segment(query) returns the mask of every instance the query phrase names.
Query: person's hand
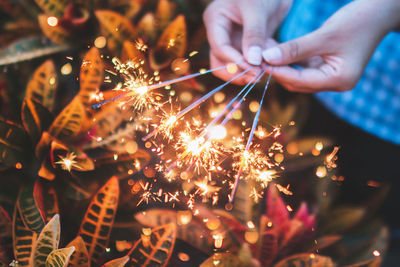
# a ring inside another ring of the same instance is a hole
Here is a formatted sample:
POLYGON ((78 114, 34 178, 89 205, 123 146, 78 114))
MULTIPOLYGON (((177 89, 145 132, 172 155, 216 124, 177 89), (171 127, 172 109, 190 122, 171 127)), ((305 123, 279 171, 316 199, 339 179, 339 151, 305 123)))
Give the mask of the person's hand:
MULTIPOLYGON (((248 68, 250 64, 258 66, 262 61, 261 51, 268 47, 268 43, 274 44, 270 38, 286 15, 291 5, 292 0, 215 0, 209 5, 204 13, 203 17, 211 50, 210 53, 210 60, 211 68, 219 67, 231 63, 236 63, 240 62, 239 66, 242 70, 248 68)), ((257 69, 255 68, 252 72, 243 76, 235 81, 235 83, 243 84, 251 80, 257 69)), ((225 80, 231 79, 234 75, 225 70, 221 70, 213 73, 217 76, 225 80)))
POLYGON ((359 0, 350 3, 338 11, 331 17, 317 30, 307 35, 265 50, 263 54, 265 61, 274 67, 268 69, 272 74, 274 78, 289 90, 301 92, 336 91, 346 91, 355 87, 376 47, 386 34, 393 29, 397 28, 399 21, 399 1, 395 0, 359 0), (294 68, 286 65, 297 62, 305 68, 294 68))

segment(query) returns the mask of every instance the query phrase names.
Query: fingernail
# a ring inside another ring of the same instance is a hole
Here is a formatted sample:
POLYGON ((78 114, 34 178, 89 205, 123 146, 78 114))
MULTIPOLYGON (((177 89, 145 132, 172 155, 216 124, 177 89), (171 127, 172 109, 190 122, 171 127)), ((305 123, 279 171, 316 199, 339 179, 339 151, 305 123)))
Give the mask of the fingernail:
POLYGON ((248 62, 253 65, 260 65, 262 60, 262 54, 261 56, 262 49, 258 46, 253 46, 249 48, 248 53, 248 62))
POLYGON ((281 50, 277 47, 272 47, 274 48, 270 48, 262 52, 263 58, 268 62, 273 63, 277 61, 281 60, 282 56, 282 54, 281 50))

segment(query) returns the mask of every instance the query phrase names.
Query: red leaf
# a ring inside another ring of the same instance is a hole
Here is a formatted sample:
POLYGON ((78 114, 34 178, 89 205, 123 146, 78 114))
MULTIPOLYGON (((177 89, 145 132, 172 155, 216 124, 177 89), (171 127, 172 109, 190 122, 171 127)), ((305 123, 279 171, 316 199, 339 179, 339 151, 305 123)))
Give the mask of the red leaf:
POLYGON ((269 220, 272 222, 273 226, 279 226, 283 224, 289 220, 289 213, 283 200, 281 197, 279 192, 273 184, 271 184, 268 188, 266 200, 266 205, 267 209, 266 214, 269 220))
POLYGON ((263 233, 261 237, 261 242, 259 258, 261 265, 265 267, 271 266, 271 265, 275 258, 277 254, 278 250, 278 237, 276 231, 272 230, 268 230, 263 233))

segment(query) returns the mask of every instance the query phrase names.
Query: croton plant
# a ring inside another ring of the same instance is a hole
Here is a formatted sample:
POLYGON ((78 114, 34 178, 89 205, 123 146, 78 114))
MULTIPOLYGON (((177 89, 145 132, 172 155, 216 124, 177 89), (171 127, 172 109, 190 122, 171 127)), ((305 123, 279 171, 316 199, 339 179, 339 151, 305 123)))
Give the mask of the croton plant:
MULTIPOLYGON (((155 156, 141 142, 137 131, 143 128, 143 121, 121 106, 117 100, 97 110, 92 105, 119 95, 105 81, 112 67, 110 58, 118 57, 122 61, 135 60, 149 73, 157 73, 163 81, 190 71, 190 67, 184 70, 171 67, 175 59, 184 57, 193 51, 204 51, 203 55, 191 61, 197 67, 206 67, 207 55, 201 13, 206 1, 138 0, 26 0, 18 1, 0 0, 0 65, 3 69, 0 78, 0 266, 301 266, 379 266, 388 242, 388 229, 372 215, 385 194, 385 188, 378 190, 374 200, 359 206, 339 206, 333 201, 340 178, 334 168, 325 168, 324 161, 333 148, 330 140, 322 137, 302 138, 297 134, 305 115, 306 102, 302 97, 284 105, 272 97, 261 115, 261 121, 283 126, 280 141, 283 145, 286 171, 278 184, 269 184, 262 201, 249 198, 249 185, 241 181, 233 208, 226 210, 223 205, 197 204, 190 210, 184 205, 164 203, 141 203, 140 197, 145 189, 142 182, 155 156), (315 171, 322 166, 327 173, 320 179, 315 176, 315 171), (126 149, 126 144, 140 144, 135 148, 126 149)), ((205 89, 201 82, 191 81, 177 85, 199 96, 205 89)), ((183 186, 178 182, 169 186, 183 186)))

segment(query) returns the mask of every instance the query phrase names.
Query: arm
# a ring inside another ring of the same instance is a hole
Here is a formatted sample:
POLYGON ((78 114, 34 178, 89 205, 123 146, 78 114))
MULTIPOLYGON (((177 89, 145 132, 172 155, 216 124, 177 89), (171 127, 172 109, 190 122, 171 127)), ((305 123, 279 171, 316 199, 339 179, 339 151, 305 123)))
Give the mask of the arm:
POLYGON ((335 91, 346 91, 355 87, 374 51, 382 39, 391 31, 397 29, 400 24, 400 0, 356 0, 343 7, 332 16, 317 30, 300 38, 278 45, 263 52, 263 56, 266 62, 274 66, 273 77, 290 90, 302 92, 335 91), (296 69, 286 65, 297 62, 305 62, 305 69, 296 69))

